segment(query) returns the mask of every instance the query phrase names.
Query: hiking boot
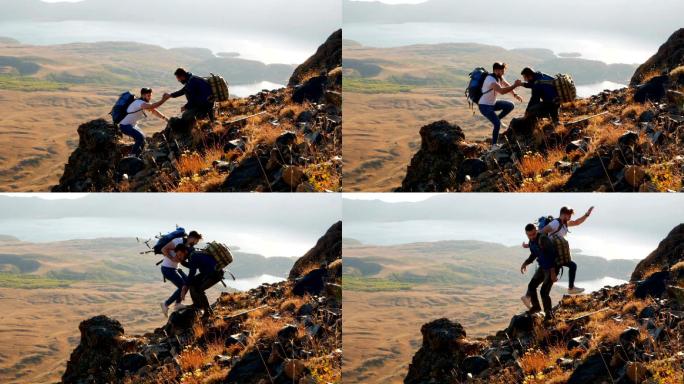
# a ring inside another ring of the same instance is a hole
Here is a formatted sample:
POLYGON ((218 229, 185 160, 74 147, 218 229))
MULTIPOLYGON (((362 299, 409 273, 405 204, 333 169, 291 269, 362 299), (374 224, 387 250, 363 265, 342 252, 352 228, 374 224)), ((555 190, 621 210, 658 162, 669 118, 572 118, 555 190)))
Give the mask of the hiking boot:
POLYGON ((537 313, 541 312, 541 308, 535 307, 531 307, 527 312, 528 314, 533 315, 537 313))
POLYGON ((169 309, 168 304, 167 306, 165 302, 161 302, 163 303, 160 303, 161 308, 163 313, 165 317, 168 317, 168 311, 169 309))
POLYGON ((579 294, 585 291, 585 289, 584 288, 574 287, 568 289, 568 294, 579 294))
POLYGON ((529 311, 532 307, 531 298, 528 296, 523 296, 522 295, 521 300, 523 303, 528 309, 529 311))
POLYGON ((496 152, 497 151, 502 148, 502 145, 500 144, 493 144, 488 151, 488 153, 496 152))

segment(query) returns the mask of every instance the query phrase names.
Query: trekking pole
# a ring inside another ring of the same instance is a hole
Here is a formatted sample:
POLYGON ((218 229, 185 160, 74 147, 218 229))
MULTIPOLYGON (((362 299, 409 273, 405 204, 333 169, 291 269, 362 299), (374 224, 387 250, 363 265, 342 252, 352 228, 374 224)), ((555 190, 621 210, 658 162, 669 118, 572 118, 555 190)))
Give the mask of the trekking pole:
POLYGON ((608 114, 610 112, 608 111, 604 111, 604 112, 583 118, 573 121, 564 123, 565 126, 572 125, 589 120, 594 118, 597 117, 608 114))

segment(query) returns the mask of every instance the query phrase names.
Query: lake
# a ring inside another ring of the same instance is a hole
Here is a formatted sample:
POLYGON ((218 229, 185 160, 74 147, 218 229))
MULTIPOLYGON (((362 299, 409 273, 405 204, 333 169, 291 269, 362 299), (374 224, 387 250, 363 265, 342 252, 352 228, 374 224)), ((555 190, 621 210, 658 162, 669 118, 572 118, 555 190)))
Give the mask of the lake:
MULTIPOLYGON (((37 243, 44 242, 65 241, 75 239, 91 239, 109 237, 121 237, 149 239, 162 232, 166 233, 173 230, 176 223, 165 220, 148 218, 73 218, 51 219, 0 219, 0 233, 14 236, 22 240, 37 243)), ((317 235, 310 239, 294 231, 281 230, 277 232, 270 227, 252 227, 237 220, 220 220, 212 221, 195 219, 189 213, 182 223, 177 223, 185 227, 187 231, 197 229, 206 239, 219 241, 234 247, 239 247, 240 251, 260 254, 266 256, 302 256, 316 243, 317 235)), ((147 250, 146 246, 140 243, 141 252, 147 250)))
MULTIPOLYGON (((604 277, 600 279, 591 280, 587 281, 576 281, 575 285, 582 288, 586 288, 584 293, 591 293, 597 291, 606 286, 610 286, 612 287, 628 283, 628 281, 614 278, 612 277, 604 277)), ((568 285, 567 281, 567 277, 564 275, 562 279, 566 281, 561 281, 555 284, 556 285, 567 289, 568 285)), ((566 272, 567 275, 567 269, 566 272)))
POLYGON ((577 86, 577 93, 579 98, 584 98, 599 94, 605 90, 612 90, 610 91, 621 89, 627 87, 627 85, 613 82, 609 81, 604 81, 602 82, 593 84, 585 85, 581 85, 577 86))
POLYGON ((539 27, 535 25, 527 27, 515 25, 494 24, 446 23, 418 23, 386 24, 344 23, 344 38, 357 41, 367 46, 384 47, 393 47, 417 44, 460 43, 477 43, 498 46, 508 49, 521 48, 543 48, 550 49, 556 53, 571 52, 580 52, 583 58, 599 60, 608 63, 644 63, 657 49, 663 41, 648 41, 616 35, 592 33, 592 31, 571 31, 539 27))
MULTIPOLYGON (((298 64, 303 62, 316 51, 320 42, 312 43, 267 33, 257 34, 253 32, 247 34, 243 31, 228 28, 196 27, 185 27, 181 25, 147 24, 99 21, 26 22, 0 22, 0 36, 10 37, 27 44, 40 45, 49 45, 79 42, 131 41, 161 46, 165 48, 191 47, 208 48, 215 53, 226 52, 238 52, 241 58, 256 60, 266 63, 298 64)), ((225 25, 230 25, 229 19, 225 25)))
POLYGON ((279 89, 285 87, 285 85, 275 83, 267 81, 263 81, 257 83, 245 85, 229 85, 229 91, 232 96, 241 97, 239 98, 245 97, 256 94, 265 89, 268 90, 272 90, 279 89))
MULTIPOLYGON (((431 242, 455 240, 476 240, 501 244, 508 246, 518 246, 527 240, 519 222, 512 223, 504 222, 496 222, 496 230, 492 230, 492 222, 488 221, 432 220, 411 220, 395 222, 368 222, 346 221, 344 225, 344 237, 355 239, 370 245, 396 245, 417 242, 431 242)), ((607 259, 643 259, 657 246, 658 242, 630 234, 620 233, 607 228, 592 229, 579 227, 572 230, 569 239, 572 248, 581 250, 584 255, 603 257, 607 259)))
MULTIPOLYGON (((227 273, 224 279, 227 286, 234 289, 241 291, 247 291, 251 289, 255 288, 265 283, 270 284, 276 283, 286 280, 283 278, 266 274, 256 277, 240 279, 239 276, 234 282, 227 273)), ((221 287, 223 285, 216 285, 221 287)))

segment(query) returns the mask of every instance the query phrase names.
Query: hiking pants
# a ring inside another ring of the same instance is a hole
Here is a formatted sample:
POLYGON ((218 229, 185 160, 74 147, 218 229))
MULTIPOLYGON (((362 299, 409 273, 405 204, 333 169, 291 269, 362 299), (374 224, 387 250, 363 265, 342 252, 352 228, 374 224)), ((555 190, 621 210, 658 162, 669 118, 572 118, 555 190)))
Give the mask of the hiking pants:
POLYGON ((190 107, 185 110, 182 115, 181 118, 182 121, 189 126, 194 124, 197 120, 205 117, 210 119, 210 121, 215 122, 214 104, 198 107, 190 107))
POLYGON ((502 119, 512 112, 515 107, 514 103, 506 100, 499 100, 493 105, 479 105, 479 109, 482 115, 488 119, 493 125, 492 144, 496 144, 498 140, 499 133, 501 125, 501 119, 502 119), (497 111, 502 111, 497 115, 496 113, 497 111))
POLYGON ((536 104, 530 105, 527 109, 528 116, 534 118, 538 119, 539 118, 550 117, 553 122, 555 123, 559 122, 559 114, 560 104, 555 103, 551 102, 541 102, 536 104))
POLYGON ((553 283, 551 276, 550 270, 545 269, 538 267, 528 285, 527 297, 528 295, 531 299, 532 307, 531 311, 537 311, 541 310, 539 299, 537 293, 537 288, 541 285, 540 293, 542 298, 543 308, 547 316, 551 315, 552 306, 551 302, 550 293, 553 283))
POLYGON ((138 126, 126 125, 120 125, 120 129, 123 134, 128 136, 134 139, 135 143, 133 147, 132 151, 135 156, 140 156, 145 146, 145 136, 142 130, 138 126))
POLYGON ((211 312, 210 306, 205 291, 219 282, 223 279, 223 270, 218 271, 214 271, 210 273, 201 273, 195 276, 191 281, 189 285, 189 290, 194 306, 198 309, 204 310, 204 317, 208 317, 211 312))
POLYGON ((174 292, 165 302, 166 305, 169 306, 173 303, 181 303, 181 291, 182 287, 186 284, 187 277, 183 271, 175 268, 161 266, 161 272, 165 279, 173 283, 177 288, 174 292))
POLYGON ((568 279, 569 277, 569 287, 571 290, 574 286, 576 276, 577 266, 577 265, 574 261, 570 261, 567 265, 563 265, 568 267, 569 274, 568 279))

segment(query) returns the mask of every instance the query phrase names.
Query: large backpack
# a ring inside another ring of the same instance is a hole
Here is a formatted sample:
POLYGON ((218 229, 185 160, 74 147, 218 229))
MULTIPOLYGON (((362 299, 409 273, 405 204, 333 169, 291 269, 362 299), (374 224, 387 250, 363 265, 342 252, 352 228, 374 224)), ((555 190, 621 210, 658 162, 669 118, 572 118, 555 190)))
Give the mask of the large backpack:
POLYGON ((209 77, 206 78, 206 81, 211 85, 212 95, 213 101, 218 102, 224 102, 229 100, 229 89, 227 81, 221 76, 211 73, 209 77))
POLYGON ((553 80, 540 80, 539 82, 543 84, 548 84, 553 85, 556 91, 559 103, 566 103, 574 101, 577 99, 577 92, 575 83, 571 75, 567 74, 557 74, 553 80))
POLYGON ((483 95, 492 91, 492 89, 484 93, 482 91, 486 78, 491 75, 486 69, 482 67, 478 67, 472 71, 469 75, 470 81, 467 88, 466 87, 465 95, 468 99, 471 107, 472 108, 474 104, 478 104, 480 100, 483 95))
POLYGON ((130 105, 137 99, 131 92, 127 91, 120 95, 118 99, 110 112, 114 124, 119 124, 128 114, 127 110, 130 105))
POLYGON ((222 270, 226 267, 233 262, 233 256, 231 252, 227 246, 221 243, 213 241, 208 243, 203 251, 213 257, 217 264, 216 266, 216 270, 222 270))
MULTIPOLYGON (((558 230, 548 235, 554 246, 555 247, 556 255, 555 261, 557 266, 563 266, 567 264, 572 261, 570 251, 569 244, 567 240, 560 236, 553 236, 557 234, 563 227, 562 223, 558 230)), ((549 215, 549 216, 540 217, 538 221, 538 229, 541 230, 546 226, 556 219, 549 215)))
POLYGON ((157 254, 162 254, 162 248, 168 244, 168 243, 177 238, 186 237, 187 235, 184 228, 178 227, 177 229, 171 232, 164 235, 160 236, 157 242, 153 247, 154 253, 157 254))

